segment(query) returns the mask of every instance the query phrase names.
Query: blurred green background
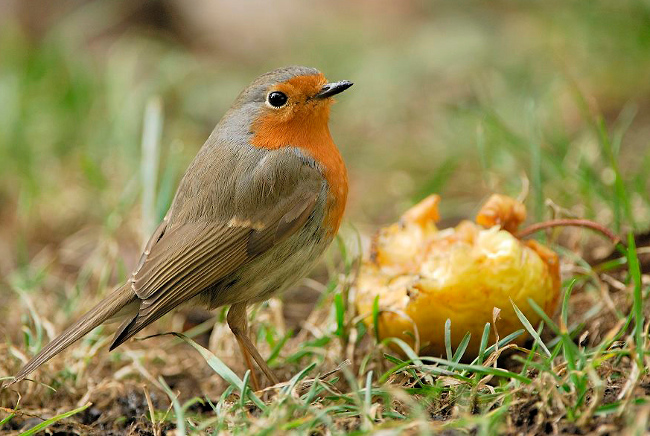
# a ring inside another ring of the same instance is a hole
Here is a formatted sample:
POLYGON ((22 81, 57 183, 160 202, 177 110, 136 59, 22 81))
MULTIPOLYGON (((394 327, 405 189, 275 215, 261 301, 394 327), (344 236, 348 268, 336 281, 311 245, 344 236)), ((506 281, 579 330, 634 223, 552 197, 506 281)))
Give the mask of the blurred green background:
POLYGON ((43 257, 41 272, 54 258, 64 266, 62 273, 75 275, 99 246, 129 268, 144 237, 141 230, 141 149, 145 107, 158 97, 161 104, 160 166, 156 183, 156 214, 162 216, 184 169, 240 90, 260 73, 289 63, 316 66, 332 80, 348 79, 356 83, 332 110, 331 131, 348 165, 352 184, 346 220, 366 233, 394 219, 408 206, 433 191, 443 195, 442 214, 451 219, 473 215, 491 191, 525 196, 532 221, 551 216, 545 199, 553 200, 555 214, 593 218, 617 230, 646 229, 650 220, 650 146, 650 3, 637 1, 548 2, 342 1, 321 2, 275 1, 24 1, 0 2, 0 273, 4 278, 20 276, 43 257))

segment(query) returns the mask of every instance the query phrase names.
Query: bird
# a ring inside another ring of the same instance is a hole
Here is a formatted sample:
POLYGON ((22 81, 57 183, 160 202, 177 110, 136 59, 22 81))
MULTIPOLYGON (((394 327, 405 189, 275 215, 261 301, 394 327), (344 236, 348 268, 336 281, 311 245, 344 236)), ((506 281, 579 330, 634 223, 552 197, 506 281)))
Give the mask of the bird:
POLYGON ((251 374, 253 384, 260 389, 251 358, 255 361, 268 380, 275 385, 280 382, 248 336, 247 306, 266 300, 292 286, 312 269, 338 232, 346 206, 348 191, 348 176, 344 161, 330 134, 328 123, 333 97, 354 85, 349 81, 329 82, 318 69, 301 66, 287 66, 261 75, 242 91, 218 123, 185 172, 168 211, 148 241, 135 268, 127 280, 46 346, 13 377, 4 383, 3 388, 20 381, 43 364, 101 324, 122 320, 110 346, 111 351, 173 309, 186 304, 202 306, 212 309, 228 305, 227 322, 238 343, 251 374))

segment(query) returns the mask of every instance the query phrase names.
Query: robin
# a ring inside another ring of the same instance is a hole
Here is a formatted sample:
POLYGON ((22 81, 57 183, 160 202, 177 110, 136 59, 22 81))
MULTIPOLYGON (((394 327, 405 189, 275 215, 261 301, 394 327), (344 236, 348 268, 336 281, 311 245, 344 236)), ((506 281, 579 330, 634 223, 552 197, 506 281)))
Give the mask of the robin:
POLYGON ((328 122, 332 97, 353 85, 348 81, 329 83, 317 69, 300 66, 291 66, 272 71, 257 78, 241 93, 217 125, 184 174, 169 210, 150 238, 133 273, 127 281, 46 346, 4 386, 16 383, 102 323, 123 319, 110 347, 111 351, 172 309, 186 303, 206 306, 211 309, 230 304, 226 320, 238 343, 254 378, 251 356, 273 385, 279 382, 248 336, 247 305, 265 300, 289 287, 308 273, 337 233, 346 204, 348 184, 346 167, 329 131, 328 122))

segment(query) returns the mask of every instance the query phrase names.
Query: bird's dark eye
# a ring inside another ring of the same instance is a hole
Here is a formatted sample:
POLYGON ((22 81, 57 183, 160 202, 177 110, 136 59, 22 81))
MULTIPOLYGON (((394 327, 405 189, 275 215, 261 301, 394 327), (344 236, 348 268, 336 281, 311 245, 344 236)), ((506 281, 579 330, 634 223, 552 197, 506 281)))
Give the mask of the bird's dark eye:
POLYGON ((274 91, 274 92, 269 93, 267 99, 268 102, 272 107, 279 108, 286 104, 288 97, 283 93, 278 91, 274 91))

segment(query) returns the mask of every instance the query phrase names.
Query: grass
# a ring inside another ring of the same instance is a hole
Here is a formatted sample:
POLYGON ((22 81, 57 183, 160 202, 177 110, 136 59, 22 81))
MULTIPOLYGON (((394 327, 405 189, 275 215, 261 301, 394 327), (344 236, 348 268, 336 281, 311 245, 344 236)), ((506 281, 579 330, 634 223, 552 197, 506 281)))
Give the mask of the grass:
POLYGON ((331 78, 349 78, 357 83, 333 109, 332 130, 348 164, 352 188, 345 229, 311 279, 278 302, 264 303, 251 314, 254 341, 285 384, 255 393, 220 309, 210 315, 185 310, 162 320, 144 334, 184 330, 182 338, 159 335, 106 352, 113 328, 101 327, 31 377, 35 380, 0 393, 0 433, 33 434, 47 427, 58 434, 92 433, 203 434, 367 434, 383 431, 393 434, 647 433, 650 422, 650 380, 648 376, 648 241, 642 236, 650 224, 650 150, 647 143, 650 60, 649 9, 640 2, 619 3, 524 5, 518 11, 502 1, 460 9, 441 1, 436 8, 405 6, 387 16, 360 6, 314 12, 296 8, 296 22, 310 27, 309 37, 264 45, 271 32, 251 46, 242 38, 230 38, 227 47, 205 48, 183 38, 179 26, 133 21, 120 28, 125 12, 110 2, 82 7, 35 36, 14 17, 0 28, 0 238, 0 329, 6 337, 0 347, 0 376, 7 376, 128 274, 150 229, 164 215, 183 170, 239 90, 255 75, 277 65, 297 62, 317 65, 331 78), (522 328, 491 343, 492 323, 486 323, 476 360, 463 358, 470 336, 453 345, 451 322, 445 327, 445 356, 420 356, 403 341, 378 337, 378 303, 367 326, 353 304, 359 249, 378 225, 392 222, 406 206, 435 191, 443 196, 443 216, 471 217, 481 200, 494 190, 525 198, 531 220, 582 217, 596 220, 616 232, 626 244, 615 251, 600 237, 579 229, 553 230, 539 237, 562 255, 563 296, 558 313, 549 316, 536 307, 544 322, 532 325, 515 306, 522 328), (512 341, 523 333, 531 337, 523 348, 512 341))

